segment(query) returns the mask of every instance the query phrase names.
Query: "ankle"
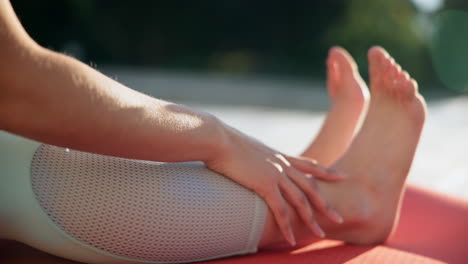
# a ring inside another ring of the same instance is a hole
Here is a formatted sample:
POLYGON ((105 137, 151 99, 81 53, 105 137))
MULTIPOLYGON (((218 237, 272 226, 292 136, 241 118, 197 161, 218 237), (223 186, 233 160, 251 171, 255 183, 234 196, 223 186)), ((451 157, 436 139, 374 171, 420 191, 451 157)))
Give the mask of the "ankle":
POLYGON ((355 188, 357 191, 351 207, 346 220, 349 224, 349 227, 352 231, 350 236, 345 239, 346 242, 353 244, 376 244, 384 242, 391 234, 394 228, 395 222, 395 210, 393 210, 393 206, 387 206, 387 202, 385 202, 382 196, 380 196, 368 187, 363 187, 362 184, 359 188, 355 188))
POLYGON ((389 221, 378 216, 368 219, 362 223, 360 227, 356 229, 357 236, 353 236, 345 241, 352 244, 366 245, 375 244, 379 244, 385 242, 392 233, 393 231, 394 221, 389 221))

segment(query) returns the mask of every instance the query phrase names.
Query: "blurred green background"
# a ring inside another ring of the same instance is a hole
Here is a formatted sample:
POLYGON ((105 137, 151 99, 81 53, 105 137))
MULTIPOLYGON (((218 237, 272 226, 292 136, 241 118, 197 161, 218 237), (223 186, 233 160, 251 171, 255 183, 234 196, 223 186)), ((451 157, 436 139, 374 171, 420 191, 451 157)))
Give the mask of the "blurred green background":
POLYGON ((89 64, 139 66, 174 71, 229 73, 235 75, 257 75, 305 79, 324 79, 324 63, 329 47, 333 45, 342 45, 357 59, 363 76, 367 76, 366 50, 373 45, 383 45, 403 67, 421 83, 422 89, 450 90, 459 92, 468 91, 468 14, 468 0, 351 0, 309 1, 290 0, 286 1, 235 1, 231 0, 203 1, 129 1, 58 0, 40 1, 13 0, 12 4, 26 29, 37 42, 46 47, 72 55, 89 64))

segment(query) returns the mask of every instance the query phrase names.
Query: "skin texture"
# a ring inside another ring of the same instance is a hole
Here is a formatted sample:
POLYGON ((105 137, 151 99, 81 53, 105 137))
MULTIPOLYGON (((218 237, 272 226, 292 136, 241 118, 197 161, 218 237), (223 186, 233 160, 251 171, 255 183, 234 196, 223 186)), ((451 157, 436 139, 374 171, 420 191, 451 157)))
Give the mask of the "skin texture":
POLYGON ((267 202, 284 237, 293 245, 295 241, 289 219, 297 214, 309 229, 320 237, 324 235, 313 214, 313 208, 335 222, 341 222, 341 218, 315 187, 318 180, 331 181, 343 180, 344 176, 336 171, 319 166, 316 162, 305 157, 287 156, 227 125, 211 114, 198 111, 184 106, 150 97, 129 88, 113 80, 73 58, 43 48, 31 39, 18 21, 9 1, 0 0, 0 89, 0 129, 45 143, 78 150, 128 158, 166 162, 203 161, 211 169, 258 193, 267 202))
MULTIPOLYGON (((0 129, 47 143, 79 150, 129 158, 171 162, 199 160, 204 161, 207 166, 259 194, 267 203, 270 209, 264 234, 260 246, 270 245, 285 238, 294 245, 294 233, 299 239, 314 236, 323 237, 324 233, 320 226, 333 238, 355 243, 371 243, 381 241, 390 234, 397 215, 401 191, 411 163, 424 121, 425 111, 423 100, 417 93, 417 85, 381 48, 372 48, 369 54, 372 97, 368 114, 361 130, 356 136, 343 157, 333 163, 333 158, 346 150, 359 122, 362 109, 349 116, 350 122, 338 122, 340 129, 346 131, 326 155, 317 155, 325 146, 320 139, 304 157, 287 156, 225 124, 212 115, 144 95, 118 83, 75 59, 44 49, 31 40, 18 21, 8 1, 0 0, 0 50, 2 57, 0 64, 0 129), (307 157, 310 156, 333 165, 331 169, 326 169, 307 157), (333 207, 337 208, 346 222, 340 226, 341 218, 333 207), (322 214, 313 215, 313 208, 322 214), (337 171, 344 171, 347 177, 337 171)), ((343 60, 347 53, 331 51, 329 66, 329 91, 334 102, 347 102, 343 98, 353 98, 354 91, 349 94, 340 92, 343 82, 349 82, 355 91, 365 91, 349 61, 343 60)), ((339 113, 345 110, 337 103, 333 107, 339 113)), ((325 126, 322 131, 336 131, 325 126)), ((324 141, 332 142, 332 137, 324 141)))
MULTIPOLYGON (((379 47, 374 47, 369 50, 369 64, 370 82, 372 97, 367 115, 361 129, 352 142, 345 154, 334 163, 333 167, 345 172, 349 175, 347 179, 332 185, 324 182, 318 182, 318 190, 343 214, 345 224, 339 225, 332 223, 326 219, 318 217, 319 223, 324 229, 330 238, 360 244, 366 244, 382 242, 391 234, 397 220, 404 183, 409 171, 425 120, 426 112, 425 102, 417 90, 417 83, 390 57, 386 51, 379 47)), ((268 215, 262 238, 258 247, 266 247, 281 241, 271 215, 268 215)), ((298 219, 292 219, 293 229, 299 239, 310 239, 314 235, 306 230, 298 219)))
MULTIPOLYGON (((410 163, 425 119, 425 108, 424 101, 417 92, 417 84, 404 72, 398 72, 398 67, 382 48, 374 47, 369 52, 371 79, 371 87, 375 98, 372 102, 369 113, 362 128, 343 157, 335 162, 335 166, 354 172, 348 179, 339 183, 339 187, 322 185, 325 194, 336 197, 333 202, 339 203, 344 210, 346 222, 341 226, 331 223, 322 217, 319 221, 332 238, 340 239, 353 243, 375 243, 383 240, 389 235, 397 218, 400 194, 407 172, 410 163), (354 164, 354 155, 359 155, 362 161, 368 163, 369 170, 363 170, 354 164), (372 155, 365 154, 367 148, 373 150, 383 145, 394 146, 385 152, 372 153, 372 155), (392 116, 391 121, 381 129, 374 125, 381 119, 381 115, 392 116), (383 136, 370 136, 369 132, 380 132, 383 136), (387 129, 391 126, 397 127, 393 133, 388 133, 387 129), (405 133, 406 137, 395 139, 401 133, 405 133), (401 145, 393 143, 398 140, 401 145), (397 78, 389 77, 396 74, 397 78), (393 159, 395 163, 388 161, 393 159)), ((270 212, 260 246, 265 247, 282 241, 282 236, 270 212)), ((17 247, 9 251, 18 252, 22 250, 20 255, 29 256, 34 256, 35 260, 50 263, 64 263, 65 261, 19 245, 12 244, 17 247)), ((292 219, 294 231, 298 238, 310 240, 314 236, 302 222, 300 218, 296 217, 292 219)))

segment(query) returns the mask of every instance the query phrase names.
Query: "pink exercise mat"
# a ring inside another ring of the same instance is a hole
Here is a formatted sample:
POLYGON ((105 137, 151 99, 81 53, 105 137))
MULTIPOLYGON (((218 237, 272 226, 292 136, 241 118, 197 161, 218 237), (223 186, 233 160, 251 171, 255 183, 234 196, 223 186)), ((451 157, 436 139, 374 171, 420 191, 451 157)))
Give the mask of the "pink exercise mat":
MULTIPOLYGON (((261 250, 258 254, 211 261, 203 263, 217 264, 282 263, 288 264, 311 263, 459 263, 468 263, 468 201, 457 199, 412 186, 407 188, 398 227, 394 235, 384 245, 362 246, 348 245, 338 241, 324 240, 313 243, 302 241, 294 249, 280 246, 266 250, 261 250)), ((49 255, 16 242, 0 241, 0 263, 10 264, 53 264, 76 263, 49 255)))

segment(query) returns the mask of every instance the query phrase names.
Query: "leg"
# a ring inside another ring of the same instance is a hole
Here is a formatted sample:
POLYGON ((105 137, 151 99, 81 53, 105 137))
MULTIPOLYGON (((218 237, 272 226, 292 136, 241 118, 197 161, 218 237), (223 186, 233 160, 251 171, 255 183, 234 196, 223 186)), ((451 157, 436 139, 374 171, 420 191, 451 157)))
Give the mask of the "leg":
MULTIPOLYGON (((336 183, 319 182, 319 187, 326 198, 344 217, 345 223, 341 225, 334 224, 322 217, 317 215, 319 223, 330 238, 342 240, 353 243, 371 243, 383 241, 389 236, 398 217, 399 204, 405 180, 410 168, 419 139, 425 118, 425 103, 417 91, 417 85, 394 61, 383 49, 375 47, 370 50, 369 55, 372 99, 370 104, 369 111, 361 130, 356 136, 348 151, 332 166, 349 174, 349 179, 336 183)), ((267 246, 282 240, 281 235, 278 231, 272 216, 268 215, 265 227, 259 247, 267 246)), ((304 239, 314 237, 297 218, 293 219, 295 232, 298 239, 304 239)))
POLYGON ((356 63, 350 55, 343 49, 338 47, 330 49, 329 56, 327 60, 327 85, 331 101, 331 108, 323 125, 319 133, 309 147, 304 151, 303 156, 317 160, 322 165, 329 166, 335 161, 345 152, 362 120, 368 104, 369 93, 366 85, 359 74, 356 63))

